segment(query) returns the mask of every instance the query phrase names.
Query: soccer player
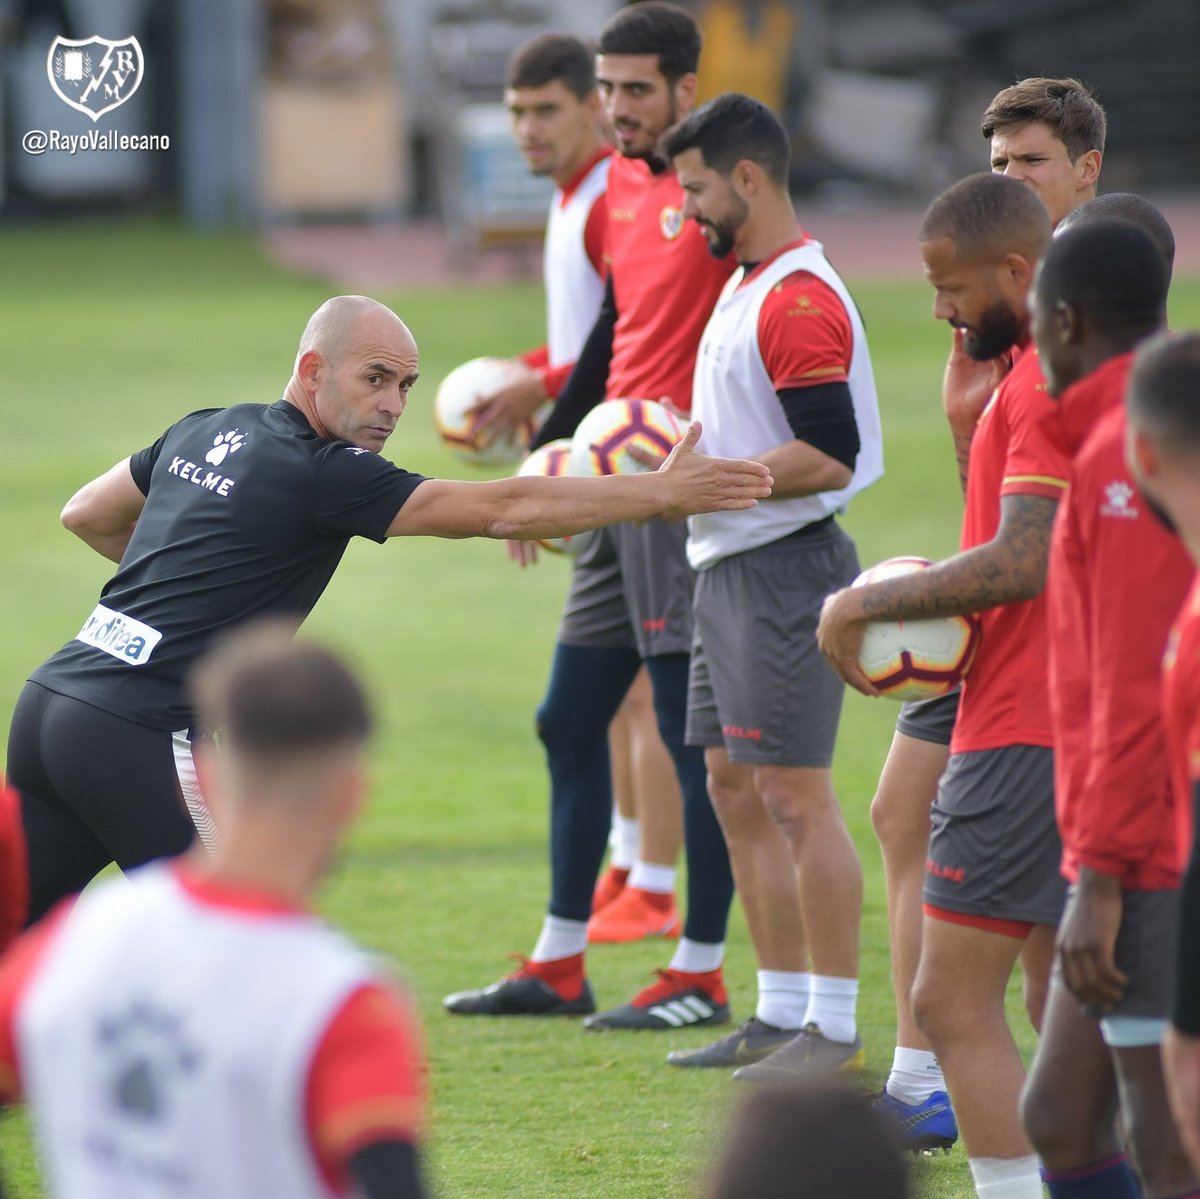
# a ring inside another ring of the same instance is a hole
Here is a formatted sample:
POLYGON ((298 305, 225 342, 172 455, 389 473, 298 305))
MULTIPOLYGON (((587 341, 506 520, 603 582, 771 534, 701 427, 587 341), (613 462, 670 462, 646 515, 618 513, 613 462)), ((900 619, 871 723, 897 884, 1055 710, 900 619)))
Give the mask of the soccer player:
MULTIPOLYGON (((1090 208, 1113 208, 1096 200, 1079 208, 1073 226, 1056 236, 1039 270, 1032 303, 1032 330, 1050 394, 1058 399, 1057 439, 1072 459, 1070 484, 1054 528, 1048 576, 1050 696, 1055 748, 1055 794, 1065 876, 1072 885, 1058 936, 1059 961, 1023 1103, 1024 1124, 1040 1157, 1050 1194, 1061 1199, 1120 1195, 1162 1197, 1196 1192, 1198 1184, 1170 1120, 1158 1048, 1166 1023, 1179 865, 1159 694, 1162 653, 1194 572, 1185 551, 1140 502, 1124 461, 1126 383, 1136 344, 1164 327, 1173 239, 1161 215, 1143 200, 1147 224, 1166 233, 1163 245, 1129 220, 1091 217, 1090 208), (1123 1138, 1114 1119, 1119 1103, 1123 1138), (1126 1141, 1137 1175, 1122 1150, 1126 1141)), ((1125 196, 1124 211, 1137 212, 1138 197, 1125 196)))
POLYGON ((101 885, 73 906, 65 902, 12 946, 0 963, 0 1102, 24 1098, 31 1108, 46 1181, 57 1196, 172 1194, 248 1199, 271 1195, 421 1198, 419 1151, 426 1087, 421 1039, 410 1004, 367 954, 309 914, 312 894, 366 798, 364 747, 372 722, 365 695, 342 661, 318 646, 292 642, 293 626, 273 622, 240 630, 203 662, 194 679, 200 723, 221 733, 219 753, 209 741, 197 749, 197 764, 222 837, 211 858, 201 850, 101 885))
POLYGON ((759 965, 757 1012, 736 1031, 703 1049, 676 1052, 667 1059, 680 1066, 741 1066, 739 1080, 832 1072, 862 1059, 856 1023, 858 946, 862 899, 862 870, 833 791, 830 770, 844 687, 816 649, 815 626, 823 597, 853 580, 859 569, 855 546, 835 519, 851 499, 883 474, 883 455, 875 385, 863 324, 843 282, 797 220, 787 188, 789 148, 786 130, 763 103, 732 92, 699 107, 662 140, 686 193, 685 215, 700 226, 715 257, 733 252, 740 266, 719 297, 701 340, 693 386, 693 410, 713 445, 745 453, 771 467, 776 489, 752 520, 690 520, 687 556, 697 575, 687 737, 704 748, 710 791, 726 840, 759 965))
MULTIPOLYGON (((547 345, 522 357, 529 367, 498 392, 482 398, 477 410, 478 429, 510 434, 557 394, 566 381, 601 307, 607 270, 604 259, 608 212, 604 198, 613 151, 601 129, 603 117, 592 52, 575 37, 547 33, 520 47, 508 65, 504 97, 517 143, 532 174, 551 177, 556 185, 547 224, 543 262, 547 331, 547 345)), ((670 757, 658 734, 649 682, 643 670, 633 684, 609 730, 615 808, 612 863, 597 887, 589 941, 629 940, 652 934, 678 933, 679 923, 673 900, 676 861, 681 841, 681 798, 670 757), (639 901, 639 893, 647 889, 673 898, 667 912, 639 901), (600 916, 599 911, 620 897, 632 875, 632 890, 617 909, 600 916)), ((509 553, 523 566, 537 559, 536 542, 509 542, 509 553)), ((585 558, 603 550, 584 541, 577 553, 585 558)), ((583 626, 575 634, 585 638, 590 631, 583 626)))
MULTIPOLYGON (((1200 1171, 1200 853, 1194 836, 1195 816, 1200 799, 1200 586, 1200 581, 1194 582, 1173 629, 1164 662, 1163 705, 1175 805, 1176 840, 1184 870, 1181 887, 1171 1020, 1161 1048, 1168 1089, 1179 1132, 1194 1167, 1200 1171)), ((1127 461, 1147 505, 1178 533, 1193 563, 1200 562, 1200 404, 1200 333, 1190 332, 1174 336, 1161 335, 1144 344, 1136 355, 1127 393, 1127 461)))
POLYGON ((869 1105, 865 1097, 851 1088, 829 1081, 751 1089, 737 1109, 709 1188, 704 1193, 707 1199, 841 1199, 856 1197, 875 1199, 906 1199, 911 1193, 909 1174, 895 1125, 869 1105))
POLYGON ((1050 531, 1066 483, 1068 463, 1043 426, 1053 408, 1029 345, 1027 294, 1035 266, 1050 240, 1050 218, 1034 192, 996 174, 969 176, 942 194, 925 213, 919 236, 927 276, 935 291, 934 315, 962 330, 964 351, 983 362, 1011 349, 1017 358, 981 417, 971 443, 961 553, 914 575, 842 591, 826 599, 817 639, 839 674, 865 694, 877 694, 857 663, 866 622, 982 612, 983 637, 962 694, 947 767, 935 802, 924 893, 925 912, 913 1002, 916 1018, 945 1072, 979 1196, 1021 1199, 1041 1195, 1037 1159, 1022 1127, 1018 1106, 1024 1071, 1004 1015, 1007 980, 1021 956, 1030 1018, 1038 1026, 1065 889, 1057 870, 1061 851, 1054 823, 1052 742, 1044 670, 1046 643, 1044 586, 1050 531))
MULTIPOLYGON (((19 792, 28 871, 28 907, 34 919, 114 859, 123 869, 188 848, 198 828, 213 844, 213 829, 191 769, 192 709, 183 692, 183 676, 214 635, 257 614, 284 614, 298 626, 323 592, 351 537, 444 536, 539 537, 578 532, 613 520, 644 519, 665 511, 678 517, 707 506, 749 506, 770 492, 765 467, 712 460, 691 452, 699 430, 694 427, 663 470, 645 475, 594 479, 522 478, 475 483, 430 480, 400 469, 379 455, 403 412, 418 374, 418 347, 403 322, 388 308, 363 296, 342 296, 326 302, 313 314, 302 335, 291 378, 279 402, 199 411, 175 423, 154 444, 123 460, 79 491, 63 510, 64 525, 119 567, 75 638, 35 671, 17 701, 9 740, 8 781, 19 792)), ((24 878, 3 877, 0 889, 11 894, 25 886, 24 878)))
MULTIPOLYGON (((879 1102, 898 1119, 914 1149, 948 1148, 958 1137, 939 1062, 913 1019, 910 997, 920 951, 921 895, 929 833, 929 815, 946 762, 959 699, 958 691, 942 698, 905 704, 870 808, 884 863, 897 1026, 895 1057, 879 1102)), ((980 128, 989 145, 992 170, 1024 182, 1040 197, 1056 227, 1078 205, 1089 201, 1095 192, 1106 136, 1105 112, 1085 86, 1072 79, 1028 78, 996 94, 983 115, 980 128)), ((976 362, 962 348, 962 332, 957 330, 943 385, 943 401, 965 495, 970 446, 981 411, 1012 364, 1007 354, 976 362)))
MULTIPOLYGON (((609 824, 610 787, 604 731, 643 660, 651 677, 660 732, 673 757, 683 796, 688 878, 685 932, 660 979, 619 1008, 593 1016, 586 1027, 662 1029, 727 1021, 728 1005, 721 968, 732 882, 725 845, 706 791, 703 753, 684 744, 693 578, 685 554, 686 529, 659 521, 616 526, 597 538, 606 555, 575 567, 567 609, 576 619, 561 626, 548 691, 538 716, 551 774, 551 898, 531 959, 514 974, 486 988, 450 995, 445 1006, 460 1015, 590 1014, 596 1006, 583 969, 588 917, 609 824), (592 631, 586 641, 576 632, 585 616, 592 631)), ((661 398, 681 412, 689 411, 696 349, 705 321, 735 263, 713 258, 699 229, 683 221, 684 196, 674 172, 656 153, 659 136, 692 108, 701 41, 693 18, 673 4, 647 0, 616 12, 600 34, 596 75, 618 152, 609 173, 608 287, 604 306, 571 377, 535 441, 570 435, 587 411, 606 396, 661 398)))

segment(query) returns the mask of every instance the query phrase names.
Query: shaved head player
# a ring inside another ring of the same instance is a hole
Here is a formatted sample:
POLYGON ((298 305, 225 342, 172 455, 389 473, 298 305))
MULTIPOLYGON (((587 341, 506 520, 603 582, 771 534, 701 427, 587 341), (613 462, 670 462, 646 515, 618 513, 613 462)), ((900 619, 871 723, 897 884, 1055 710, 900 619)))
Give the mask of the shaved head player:
POLYGON ((243 404, 194 412, 76 493, 63 512, 64 525, 119 566, 74 638, 34 672, 18 700, 9 739, 8 780, 20 795, 19 818, 0 830, 2 843, 24 842, 26 866, 0 878, 7 899, 35 919, 59 898, 80 888, 112 860, 125 868, 187 848, 197 830, 213 845, 216 832, 195 781, 191 751, 196 716, 183 691, 183 676, 217 634, 256 615, 278 615, 298 626, 324 591, 351 537, 435 536, 513 538, 560 536, 619 521, 726 506, 751 506, 770 491, 766 468, 705 458, 692 452, 697 428, 658 473, 600 479, 513 479, 482 483, 430 480, 399 468, 379 455, 404 411, 419 371, 417 343, 395 312, 364 296, 341 296, 322 305, 307 323, 283 398, 272 404, 243 404))

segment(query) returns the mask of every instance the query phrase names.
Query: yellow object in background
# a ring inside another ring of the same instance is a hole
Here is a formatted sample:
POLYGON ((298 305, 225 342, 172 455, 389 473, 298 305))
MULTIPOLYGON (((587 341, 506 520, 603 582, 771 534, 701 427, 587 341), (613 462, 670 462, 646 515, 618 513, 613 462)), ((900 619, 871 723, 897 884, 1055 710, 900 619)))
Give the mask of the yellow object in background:
POLYGON ((698 103, 725 92, 741 92, 756 98, 777 113, 782 113, 786 96, 797 22, 791 5, 781 0, 766 0, 757 4, 734 0, 709 0, 700 7, 698 17, 704 47, 699 78, 698 103))

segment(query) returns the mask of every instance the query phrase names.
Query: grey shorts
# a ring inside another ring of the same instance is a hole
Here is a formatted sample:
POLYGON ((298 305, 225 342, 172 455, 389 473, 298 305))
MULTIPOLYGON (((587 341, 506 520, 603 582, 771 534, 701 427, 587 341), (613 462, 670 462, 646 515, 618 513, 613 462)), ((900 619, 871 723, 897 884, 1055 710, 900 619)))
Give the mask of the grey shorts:
POLYGON ((956 689, 947 695, 925 700, 907 702, 902 705, 896 728, 898 732, 914 739, 949 746, 958 710, 960 692, 956 689))
POLYGON ((853 540, 834 523, 807 534, 802 532, 730 557, 699 573, 695 596, 696 629, 690 670, 686 740, 689 745, 725 747, 732 761, 802 767, 830 766, 845 687, 817 648, 815 633, 823 598, 853 581, 859 569, 853 540))
POLYGON ((642 658, 689 651, 692 637, 692 595, 695 577, 686 560, 686 525, 668 523, 656 518, 640 526, 627 523, 597 530, 577 558, 557 638, 563 645, 636 648, 642 658))
POLYGON ((1059 872, 1061 845, 1055 820, 1053 781, 1053 750, 1043 747, 1020 745, 952 754, 942 776, 931 815, 931 835, 924 887, 924 902, 931 907, 966 917, 965 923, 1003 922, 1057 925, 1064 906, 1066 885, 1059 872))
MULTIPOLYGON (((1105 1018, 1118 1017, 1165 1020, 1169 1015, 1174 978, 1175 940, 1178 920, 1179 894, 1178 890, 1122 891, 1123 912, 1114 950, 1115 965, 1129 977, 1125 992, 1120 1002, 1103 1014, 1105 1018)), ((1055 985, 1063 986, 1060 961, 1056 954, 1053 978, 1055 985)))

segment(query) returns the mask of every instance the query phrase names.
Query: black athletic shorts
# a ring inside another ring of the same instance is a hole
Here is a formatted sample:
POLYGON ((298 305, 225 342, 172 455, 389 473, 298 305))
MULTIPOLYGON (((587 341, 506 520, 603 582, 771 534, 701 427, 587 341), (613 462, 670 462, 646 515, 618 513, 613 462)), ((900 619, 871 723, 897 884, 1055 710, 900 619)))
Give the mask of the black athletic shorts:
POLYGON ((62 898, 80 890, 104 867, 115 861, 123 870, 188 849, 198 831, 184 796, 190 752, 185 735, 150 729, 28 681, 19 696, 11 724, 7 764, 8 783, 19 793, 29 869, 31 923, 62 898))

